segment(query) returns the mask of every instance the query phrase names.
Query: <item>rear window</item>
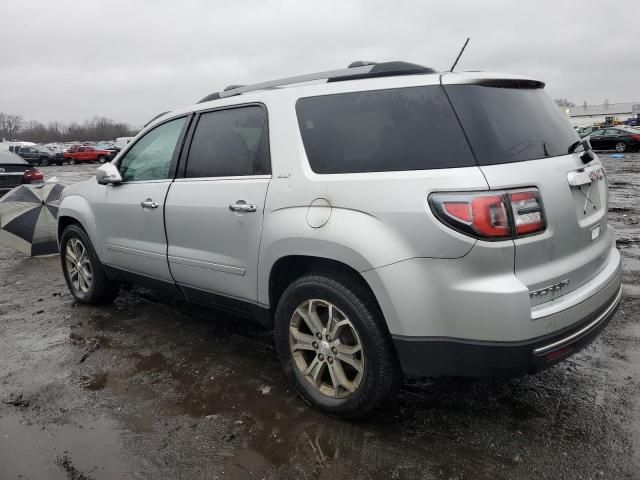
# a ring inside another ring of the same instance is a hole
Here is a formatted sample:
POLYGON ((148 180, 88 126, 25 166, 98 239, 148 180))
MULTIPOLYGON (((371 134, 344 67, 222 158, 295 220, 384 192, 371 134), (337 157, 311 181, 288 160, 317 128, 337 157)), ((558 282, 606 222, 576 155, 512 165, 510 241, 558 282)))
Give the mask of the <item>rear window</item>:
POLYGON ((472 148, 480 165, 489 165, 523 161, 569 154, 570 146, 581 139, 571 126, 566 116, 542 89, 503 88, 475 85, 452 85, 445 88, 468 136, 472 148))
POLYGON ((302 98, 296 104, 297 116, 306 153, 312 170, 320 174, 418 170, 475 166, 471 152, 442 87, 438 86, 417 87, 359 92, 302 98))
POLYGON ((23 159, 17 155, 8 151, 0 151, 0 164, 27 164, 27 162, 23 159))

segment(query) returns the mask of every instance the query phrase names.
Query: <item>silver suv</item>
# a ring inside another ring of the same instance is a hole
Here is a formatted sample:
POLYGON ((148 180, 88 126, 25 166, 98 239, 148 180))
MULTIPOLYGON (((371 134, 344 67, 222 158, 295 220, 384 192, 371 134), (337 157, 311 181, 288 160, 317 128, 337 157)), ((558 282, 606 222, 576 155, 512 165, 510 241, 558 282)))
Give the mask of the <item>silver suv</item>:
POLYGON ((307 402, 335 416, 360 417, 389 398, 405 376, 512 376, 537 372, 567 357, 591 341, 612 317, 621 299, 621 263, 612 228, 607 225, 607 181, 600 162, 543 90, 544 83, 528 78, 476 72, 442 73, 406 62, 358 63, 344 69, 246 86, 234 86, 153 120, 112 162, 99 168, 94 179, 66 188, 57 216, 62 268, 70 290, 78 301, 98 306, 114 300, 122 282, 148 286, 198 302, 251 315, 275 331, 275 343, 285 373, 307 402))

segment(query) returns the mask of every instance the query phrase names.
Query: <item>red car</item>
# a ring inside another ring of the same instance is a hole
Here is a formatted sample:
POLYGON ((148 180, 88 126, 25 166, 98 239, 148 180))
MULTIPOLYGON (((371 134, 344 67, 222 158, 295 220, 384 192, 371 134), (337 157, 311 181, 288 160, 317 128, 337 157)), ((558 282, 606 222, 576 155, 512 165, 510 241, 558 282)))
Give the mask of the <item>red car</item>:
POLYGON ((113 152, 110 151, 89 146, 74 146, 64 152, 64 159, 68 161, 71 164, 75 164, 81 162, 92 162, 97 161, 100 163, 104 163, 111 160, 113 157, 113 152))

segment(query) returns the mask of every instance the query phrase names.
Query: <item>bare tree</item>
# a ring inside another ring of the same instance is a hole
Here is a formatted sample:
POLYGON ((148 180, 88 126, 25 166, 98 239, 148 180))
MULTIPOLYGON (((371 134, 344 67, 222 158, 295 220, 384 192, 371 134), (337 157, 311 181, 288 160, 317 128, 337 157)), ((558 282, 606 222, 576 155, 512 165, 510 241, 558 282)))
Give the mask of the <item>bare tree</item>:
POLYGON ((610 109, 609 108, 609 99, 605 99, 603 103, 605 111, 606 110, 610 109))
POLYGON ((13 114, 4 114, 4 121, 3 123, 4 127, 3 129, 7 136, 8 140, 13 140, 16 136, 17 133, 21 130, 24 123, 24 119, 21 115, 13 114))
POLYGON ((7 136, 6 127, 6 120, 7 114, 0 112, 0 139, 4 140, 7 136))
POLYGON ((588 104, 586 100, 584 101, 583 102, 583 110, 585 110, 586 111, 588 107, 588 104))

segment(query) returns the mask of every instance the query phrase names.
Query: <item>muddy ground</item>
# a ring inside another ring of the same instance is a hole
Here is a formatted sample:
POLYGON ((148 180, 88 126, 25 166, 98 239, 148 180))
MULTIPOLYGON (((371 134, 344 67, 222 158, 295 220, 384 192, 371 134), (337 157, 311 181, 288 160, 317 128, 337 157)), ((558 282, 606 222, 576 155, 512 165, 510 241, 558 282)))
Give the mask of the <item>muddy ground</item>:
MULTIPOLYGON (((286 385, 277 360, 271 333, 247 321, 179 302, 139 289, 123 292, 114 305, 100 309, 76 304, 66 289, 57 256, 30 258, 0 246, 0 479, 222 478, 227 479, 417 479, 640 478, 640 197, 640 154, 630 154, 620 161, 603 154, 611 184, 611 222, 618 230, 620 248, 624 256, 625 295, 619 312, 603 335, 579 355, 539 375, 507 381, 441 379, 405 384, 396 402, 365 421, 352 423, 331 419, 308 408, 286 385)), ((91 175, 96 165, 46 167, 46 174, 69 183, 91 175)))

